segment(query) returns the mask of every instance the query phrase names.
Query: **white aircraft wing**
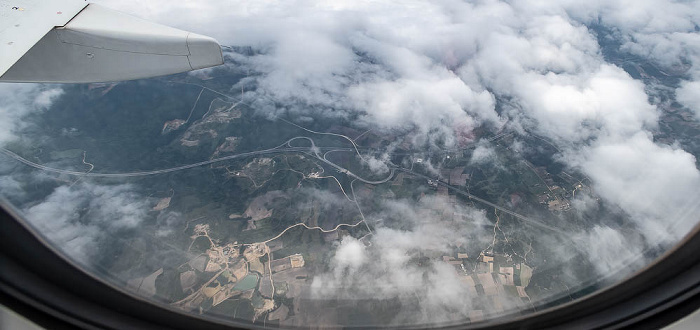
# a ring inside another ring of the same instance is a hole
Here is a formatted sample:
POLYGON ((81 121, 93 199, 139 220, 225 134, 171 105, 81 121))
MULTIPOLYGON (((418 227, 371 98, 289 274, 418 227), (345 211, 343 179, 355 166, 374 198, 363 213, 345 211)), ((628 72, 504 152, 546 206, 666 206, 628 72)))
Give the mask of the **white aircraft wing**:
POLYGON ((0 81, 11 82, 57 82, 78 83, 129 80, 177 73, 224 64, 221 49, 215 39, 157 24, 79 0, 0 0, 0 81))

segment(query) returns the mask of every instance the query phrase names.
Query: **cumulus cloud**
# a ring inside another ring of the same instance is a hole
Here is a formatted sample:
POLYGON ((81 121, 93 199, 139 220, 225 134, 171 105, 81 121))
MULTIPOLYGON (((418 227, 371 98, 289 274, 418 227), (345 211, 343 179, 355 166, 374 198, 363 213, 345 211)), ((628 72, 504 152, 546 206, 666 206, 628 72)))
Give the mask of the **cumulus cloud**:
POLYGON ((698 32, 700 24, 700 4, 696 1, 650 0, 639 1, 620 0, 616 1, 593 1, 583 2, 571 1, 565 5, 569 14, 583 22, 599 24, 617 32, 621 43, 621 49, 628 52, 652 61, 665 71, 675 76, 682 75, 689 79, 684 82, 677 91, 679 95, 678 101, 696 113, 700 113, 697 102, 690 94, 689 88, 698 87, 694 82, 700 79, 700 36, 698 32))
MULTIPOLYGON (((461 32, 472 30, 463 22, 449 27, 452 17, 434 4, 416 1, 406 5, 388 1, 372 2, 340 2, 332 5, 311 1, 297 1, 288 3, 260 2, 255 11, 243 11, 250 6, 245 2, 220 3, 220 7, 205 5, 198 10, 198 16, 221 22, 226 29, 219 25, 200 28, 227 44, 253 46, 261 53, 249 58, 236 58, 244 66, 249 68, 252 76, 243 82, 257 87, 245 97, 268 113, 356 118, 359 113, 358 125, 375 126, 385 130, 414 129, 433 140, 440 140, 449 145, 454 143, 455 127, 473 128, 485 122, 497 123, 500 119, 494 110, 494 97, 480 85, 470 86, 454 72, 476 47, 475 41, 461 40, 466 36, 461 32)), ((178 25, 173 18, 182 16, 192 5, 185 3, 138 11, 148 18, 178 25)), ((113 4, 122 9, 133 8, 127 3, 113 4)))
POLYGON ((677 101, 684 105, 695 112, 697 118, 700 120, 700 91, 700 81, 694 81, 692 82, 686 82, 682 83, 680 88, 677 91, 677 101))
POLYGON ((21 130, 27 127, 28 123, 25 120, 25 116, 33 112, 40 111, 48 109, 55 100, 62 95, 63 91, 60 87, 52 87, 44 85, 30 84, 14 84, 2 83, 0 86, 0 145, 18 139, 18 135, 21 130))
POLYGON ((599 226, 597 225, 589 231, 580 234, 574 237, 574 241, 586 246, 578 246, 591 260, 598 273, 606 276, 610 275, 614 276, 621 273, 625 274, 628 272, 621 272, 623 267, 636 268, 642 266, 646 261, 643 255, 642 244, 617 230, 606 226, 599 226))
POLYGON ((496 160, 496 154, 494 150, 485 145, 481 144, 475 148, 470 159, 470 164, 483 164, 492 162, 496 160))
POLYGON ((472 308, 472 300, 478 297, 463 281, 464 274, 453 266, 441 261, 420 260, 424 254, 436 254, 452 255, 457 247, 477 246, 486 245, 489 238, 485 226, 488 222, 483 211, 457 205, 442 197, 425 196, 418 204, 404 200, 384 200, 380 211, 367 215, 377 226, 373 234, 362 240, 347 236, 336 247, 327 272, 314 277, 311 288, 314 297, 325 299, 398 299, 402 304, 401 314, 391 321, 396 324, 422 322, 442 322, 464 318, 472 308))
MULTIPOLYGON (((417 310, 409 312, 410 308, 403 307, 401 314, 391 321, 396 324, 413 323, 442 322, 452 320, 456 314, 464 318, 472 307, 471 299, 476 298, 461 281, 453 266, 438 261, 426 268, 411 264, 411 257, 404 248, 394 248, 390 246, 372 249, 353 238, 346 236, 336 251, 332 262, 333 272, 315 277, 312 286, 316 298, 339 297, 345 299, 398 299, 408 305, 415 301, 417 297, 421 297, 417 310)), ((379 236, 395 240, 403 238, 395 233, 386 233, 378 232, 379 236)))
POLYGON ((72 186, 59 186, 42 201, 27 206, 22 210, 27 220, 50 240, 53 244, 70 257, 82 263, 90 265, 94 257, 98 256, 100 245, 107 238, 123 230, 133 229, 143 221, 148 210, 148 206, 145 200, 137 193, 132 185, 111 185, 107 186, 83 182, 72 186))
POLYGON ((654 144, 649 134, 639 133, 629 138, 616 140, 609 139, 601 140, 596 144, 583 150, 583 154, 575 158, 582 170, 590 176, 596 184, 598 194, 617 205, 630 214, 633 222, 637 224, 646 238, 655 243, 671 243, 679 240, 698 222, 697 215, 685 213, 689 210, 697 209, 700 196, 700 173, 697 168, 695 157, 675 146, 665 146, 654 144))
POLYGON ((369 167, 370 171, 377 174, 384 174, 389 172, 388 163, 390 157, 388 153, 384 153, 379 157, 368 157, 364 159, 365 164, 369 167))

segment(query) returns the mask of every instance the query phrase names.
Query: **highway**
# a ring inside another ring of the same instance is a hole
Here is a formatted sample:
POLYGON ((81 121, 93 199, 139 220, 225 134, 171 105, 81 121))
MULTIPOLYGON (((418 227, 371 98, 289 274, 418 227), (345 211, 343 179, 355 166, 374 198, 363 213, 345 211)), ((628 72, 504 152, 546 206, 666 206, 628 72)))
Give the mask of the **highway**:
MULTIPOLYGON (((393 169, 387 178, 377 181, 367 180, 332 162, 327 160, 318 153, 323 149, 334 151, 352 151, 352 148, 320 148, 315 145, 313 139, 306 137, 294 137, 281 145, 273 148, 263 150, 247 152, 213 159, 186 165, 164 169, 121 173, 107 173, 83 172, 54 168, 30 161, 5 148, 0 148, 1 153, 28 166, 48 172, 67 175, 87 177, 119 178, 148 176, 169 173, 208 165, 229 160, 254 156, 283 153, 299 152, 300 153, 311 154, 319 160, 334 168, 339 172, 368 184, 380 184, 389 181, 393 176, 393 169), (291 145, 291 142, 298 139, 310 140, 311 146, 307 147, 295 147, 291 145)), ((354 150, 359 153, 356 147, 354 150)))
POLYGON ((348 137, 340 134, 315 132, 294 124, 293 125, 315 134, 333 135, 344 138, 352 143, 353 148, 321 147, 316 146, 314 140, 308 137, 300 136, 292 138, 280 145, 269 149, 247 152, 165 169, 120 173, 98 173, 92 172, 92 165, 90 171, 84 172, 53 168, 30 161, 5 148, 0 148, 0 153, 5 155, 28 166, 48 172, 74 176, 87 177, 119 178, 148 176, 169 173, 208 165, 229 160, 263 155, 298 152, 313 156, 322 162, 332 167, 342 174, 367 184, 376 185, 385 183, 392 179, 397 170, 429 180, 434 180, 439 185, 443 186, 471 199, 499 210, 530 224, 564 235, 569 235, 563 231, 505 208, 474 195, 466 191, 450 185, 443 181, 391 164, 389 176, 381 180, 367 180, 328 160, 320 153, 322 149, 332 152, 339 151, 353 151, 362 157, 355 142, 348 137), (301 147, 292 146, 292 142, 299 139, 309 141, 311 146, 301 147))
POLYGON ((298 148, 270 149, 255 151, 232 155, 191 164, 170 168, 157 170, 121 173, 96 173, 92 172, 88 173, 54 168, 32 162, 4 148, 0 148, 0 153, 4 154, 24 164, 44 171, 67 175, 89 177, 104 177, 111 178, 134 177, 147 176, 168 173, 207 165, 228 160, 253 156, 290 152, 307 152, 309 148, 298 148))
MULTIPOLYGON (((296 137, 287 141, 287 145, 292 149, 291 142, 295 140, 301 139, 309 141, 311 145, 309 149, 317 159, 336 169, 339 172, 345 174, 350 177, 358 180, 365 183, 374 185, 378 184, 382 184, 388 182, 393 176, 395 171, 392 167, 388 176, 384 179, 375 181, 367 180, 336 164, 330 161, 325 158, 325 154, 321 156, 320 152, 321 148, 317 147, 313 139, 306 137, 296 137)), ((348 149, 338 148, 333 148, 328 152, 341 151, 348 151, 348 149)), ((351 141, 353 141, 347 137, 343 135, 328 133, 326 133, 331 135, 343 137, 351 141)), ((359 151, 357 147, 353 144, 355 152, 359 155, 359 151)), ((324 133, 319 133, 310 131, 317 134, 322 134, 324 133)), ((360 156, 361 160, 363 158, 360 156)))
POLYGON ((403 168, 397 168, 396 170, 404 172, 429 180, 437 181, 438 185, 444 186, 462 195, 486 205, 490 206, 503 212, 511 215, 521 220, 533 225, 556 232, 562 235, 569 236, 569 234, 561 230, 525 216, 495 204, 477 196, 473 195, 466 191, 448 184, 443 181, 403 168))

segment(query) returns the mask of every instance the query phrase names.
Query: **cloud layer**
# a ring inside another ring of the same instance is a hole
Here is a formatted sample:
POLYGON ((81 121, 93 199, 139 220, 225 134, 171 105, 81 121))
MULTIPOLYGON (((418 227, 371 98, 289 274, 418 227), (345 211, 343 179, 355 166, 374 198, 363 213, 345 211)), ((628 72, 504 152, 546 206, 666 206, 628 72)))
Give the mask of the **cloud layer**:
POLYGON ((659 111, 649 100, 643 82, 635 80, 619 66, 607 62, 599 43, 601 29, 611 31, 618 51, 641 57, 666 70, 684 76, 677 92, 679 102, 698 113, 697 86, 700 76, 699 1, 578 1, 546 2, 530 0, 516 1, 337 1, 331 2, 301 1, 232 1, 200 3, 187 1, 171 4, 155 1, 146 8, 129 1, 104 3, 158 21, 212 35, 225 44, 252 46, 260 54, 247 58, 233 55, 239 65, 254 73, 247 81, 255 87, 246 97, 253 102, 273 101, 266 111, 304 115, 357 118, 357 125, 389 130, 409 130, 450 145, 457 141, 457 127, 469 128, 485 124, 499 125, 507 120, 512 128, 532 131, 562 145, 562 161, 592 178, 596 192, 628 213, 653 245, 679 239, 698 219, 690 215, 669 220, 668 214, 695 205, 700 179, 694 156, 676 146, 657 145, 650 132, 658 125, 659 111), (507 100, 497 112, 496 100, 507 100))
MULTIPOLYGON (((477 127, 494 128, 504 126, 523 135, 533 133, 553 141, 559 147, 558 159, 591 179, 595 193, 627 215, 635 236, 603 224, 572 233, 601 276, 620 269, 649 249, 678 241, 699 221, 700 173, 696 156, 675 145, 658 144, 651 133, 659 126, 660 111, 648 95, 643 81, 633 79, 620 65, 607 59, 600 42, 611 42, 616 51, 643 59, 679 81, 673 87, 679 103, 700 117, 700 2, 656 0, 630 1, 456 1, 271 1, 104 1, 96 2, 155 21, 215 37, 224 45, 252 47, 252 57, 226 50, 231 70, 249 75, 231 90, 246 89, 245 98, 261 115, 286 115, 296 118, 339 118, 351 120, 356 126, 412 136, 416 146, 460 146, 468 132, 477 127)), ((384 202, 385 214, 373 214, 375 218, 404 225, 379 227, 369 246, 347 237, 336 248, 329 270, 313 281, 318 296, 377 295, 387 298, 428 297, 418 305, 416 320, 445 319, 453 304, 468 307, 464 292, 446 290, 456 278, 452 270, 439 262, 424 270, 411 262, 418 246, 446 252, 445 241, 471 243, 486 235, 473 223, 484 223, 484 216, 475 210, 459 210, 471 215, 454 229, 439 221, 429 206, 399 202, 384 202), (370 276, 376 286, 362 286, 370 276), (350 292, 341 288, 369 290, 350 292)), ((134 227, 143 216, 143 207, 128 186, 99 186, 83 182, 73 187, 60 187, 39 204, 27 208, 27 216, 78 258, 86 258, 104 230, 134 227), (81 223, 83 212, 112 221, 81 223)), ((4 85, 0 87, 0 144, 16 140, 25 115, 47 108, 62 90, 40 85, 4 85)), ((475 149, 473 163, 487 163, 493 159, 493 152, 482 144, 475 149)), ((17 180, 3 177, 0 182, 4 189, 17 189, 17 180)), ((385 158, 372 159, 371 168, 381 172, 385 158)), ((574 207, 586 208, 584 201, 575 201, 574 207)), ((443 200, 431 202, 450 208, 443 200)))

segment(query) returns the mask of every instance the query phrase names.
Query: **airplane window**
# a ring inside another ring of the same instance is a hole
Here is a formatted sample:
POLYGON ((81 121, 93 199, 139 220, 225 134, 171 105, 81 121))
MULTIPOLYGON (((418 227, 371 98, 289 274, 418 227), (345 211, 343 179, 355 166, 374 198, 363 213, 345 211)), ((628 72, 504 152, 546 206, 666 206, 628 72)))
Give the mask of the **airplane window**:
POLYGON ((643 2, 517 1, 103 1, 94 2, 152 21, 214 37, 223 45, 224 66, 150 79, 94 84, 0 84, 0 192, 53 246, 93 274, 136 295, 189 313, 282 327, 397 326, 421 327, 469 323, 535 312, 553 302, 564 303, 623 280, 677 244, 700 220, 700 7, 697 2, 656 0, 643 2))

